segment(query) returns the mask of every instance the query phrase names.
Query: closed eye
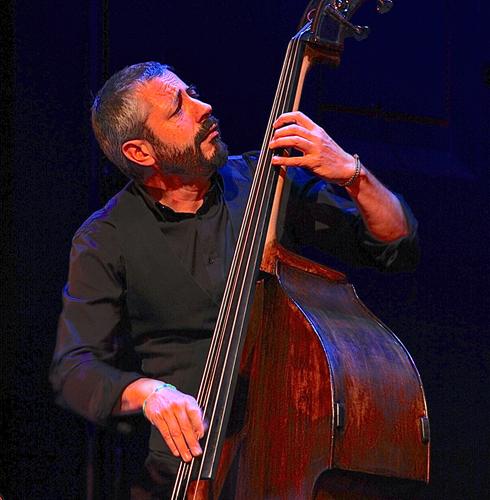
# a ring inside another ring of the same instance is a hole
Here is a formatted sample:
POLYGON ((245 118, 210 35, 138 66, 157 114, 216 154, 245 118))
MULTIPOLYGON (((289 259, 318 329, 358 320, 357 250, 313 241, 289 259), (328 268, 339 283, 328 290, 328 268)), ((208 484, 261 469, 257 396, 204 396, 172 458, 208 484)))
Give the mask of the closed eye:
POLYGON ((191 85, 187 87, 186 92, 190 97, 195 98, 199 98, 200 96, 199 92, 196 86, 192 84, 191 85))
MULTIPOLYGON (((177 102, 176 107, 169 117, 170 118, 180 114, 182 106, 182 90, 179 90, 177 94, 176 99, 177 102)), ((185 90, 186 93, 192 98, 199 98, 200 96, 196 86, 194 85, 189 85, 185 90)))
POLYGON ((177 93, 176 98, 176 107, 173 112, 169 115, 169 118, 171 118, 176 115, 180 114, 180 113, 182 106, 182 92, 180 89, 177 93))

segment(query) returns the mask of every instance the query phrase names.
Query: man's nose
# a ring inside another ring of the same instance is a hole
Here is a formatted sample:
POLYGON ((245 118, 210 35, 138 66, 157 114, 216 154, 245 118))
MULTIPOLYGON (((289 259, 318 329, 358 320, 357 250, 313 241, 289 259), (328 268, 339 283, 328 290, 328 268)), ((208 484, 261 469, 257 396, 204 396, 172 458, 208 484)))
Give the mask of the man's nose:
POLYGON ((198 99, 193 99, 196 107, 196 111, 197 119, 198 122, 202 122, 204 121, 211 116, 212 112, 212 106, 209 104, 198 99))

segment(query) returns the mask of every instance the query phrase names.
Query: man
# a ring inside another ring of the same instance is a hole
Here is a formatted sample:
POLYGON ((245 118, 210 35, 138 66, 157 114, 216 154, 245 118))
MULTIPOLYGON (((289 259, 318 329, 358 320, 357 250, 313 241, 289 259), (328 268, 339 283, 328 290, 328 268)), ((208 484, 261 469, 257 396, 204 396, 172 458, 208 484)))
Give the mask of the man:
MULTIPOLYGON (((206 429, 195 397, 230 265, 255 161, 253 154, 229 158, 210 105, 200 100, 195 88, 188 86, 166 66, 152 62, 133 65, 112 76, 99 92, 92 107, 93 130, 105 155, 133 181, 82 225, 73 239, 68 282, 64 290, 64 305, 59 324, 58 339, 52 367, 52 381, 62 403, 94 422, 103 423, 112 416, 142 411, 153 426, 147 465, 163 482, 175 472, 177 460, 168 456, 161 438, 173 455, 187 461, 202 453, 199 441, 206 429), (127 349, 138 355, 139 365, 135 372, 121 369, 120 357, 127 349)), ((274 124, 275 131, 270 149, 295 148, 302 156, 274 157, 272 164, 290 166, 292 185, 290 216, 285 237, 291 246, 316 245, 356 265, 369 265, 385 270, 402 270, 412 268, 417 259, 416 224, 407 207, 352 156, 342 150, 324 131, 301 112, 283 114, 274 124), (333 185, 344 186, 352 201, 336 195, 333 185)))

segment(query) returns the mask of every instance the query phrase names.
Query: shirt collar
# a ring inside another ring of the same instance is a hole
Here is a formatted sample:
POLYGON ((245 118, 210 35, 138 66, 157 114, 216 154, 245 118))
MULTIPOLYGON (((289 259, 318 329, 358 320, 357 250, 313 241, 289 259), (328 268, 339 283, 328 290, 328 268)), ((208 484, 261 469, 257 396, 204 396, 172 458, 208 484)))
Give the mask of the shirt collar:
POLYGON ((222 202, 224 189, 223 185, 223 181, 221 177, 217 172, 211 178, 211 184, 209 189, 205 195, 203 204, 195 214, 189 213, 184 213, 176 212, 169 207, 163 205, 159 202, 154 200, 144 187, 144 186, 136 182, 133 184, 136 190, 142 197, 146 204, 159 219, 174 221, 194 217, 198 215, 201 216, 211 215, 215 211, 210 209, 215 207, 219 208, 222 202))

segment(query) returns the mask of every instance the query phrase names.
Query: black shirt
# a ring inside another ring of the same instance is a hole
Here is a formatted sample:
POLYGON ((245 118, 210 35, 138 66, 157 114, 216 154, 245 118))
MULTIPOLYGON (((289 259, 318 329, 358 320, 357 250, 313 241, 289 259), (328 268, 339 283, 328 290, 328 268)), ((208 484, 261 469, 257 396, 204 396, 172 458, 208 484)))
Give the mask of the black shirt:
POLYGON ((159 224, 163 235, 167 238, 173 250, 183 265, 194 278, 201 288, 208 292, 217 303, 221 301, 227 274, 233 255, 235 238, 228 211, 222 197, 222 187, 219 177, 215 176, 201 206, 196 213, 188 213, 176 212, 170 208, 157 202, 155 204, 161 215, 159 224))

